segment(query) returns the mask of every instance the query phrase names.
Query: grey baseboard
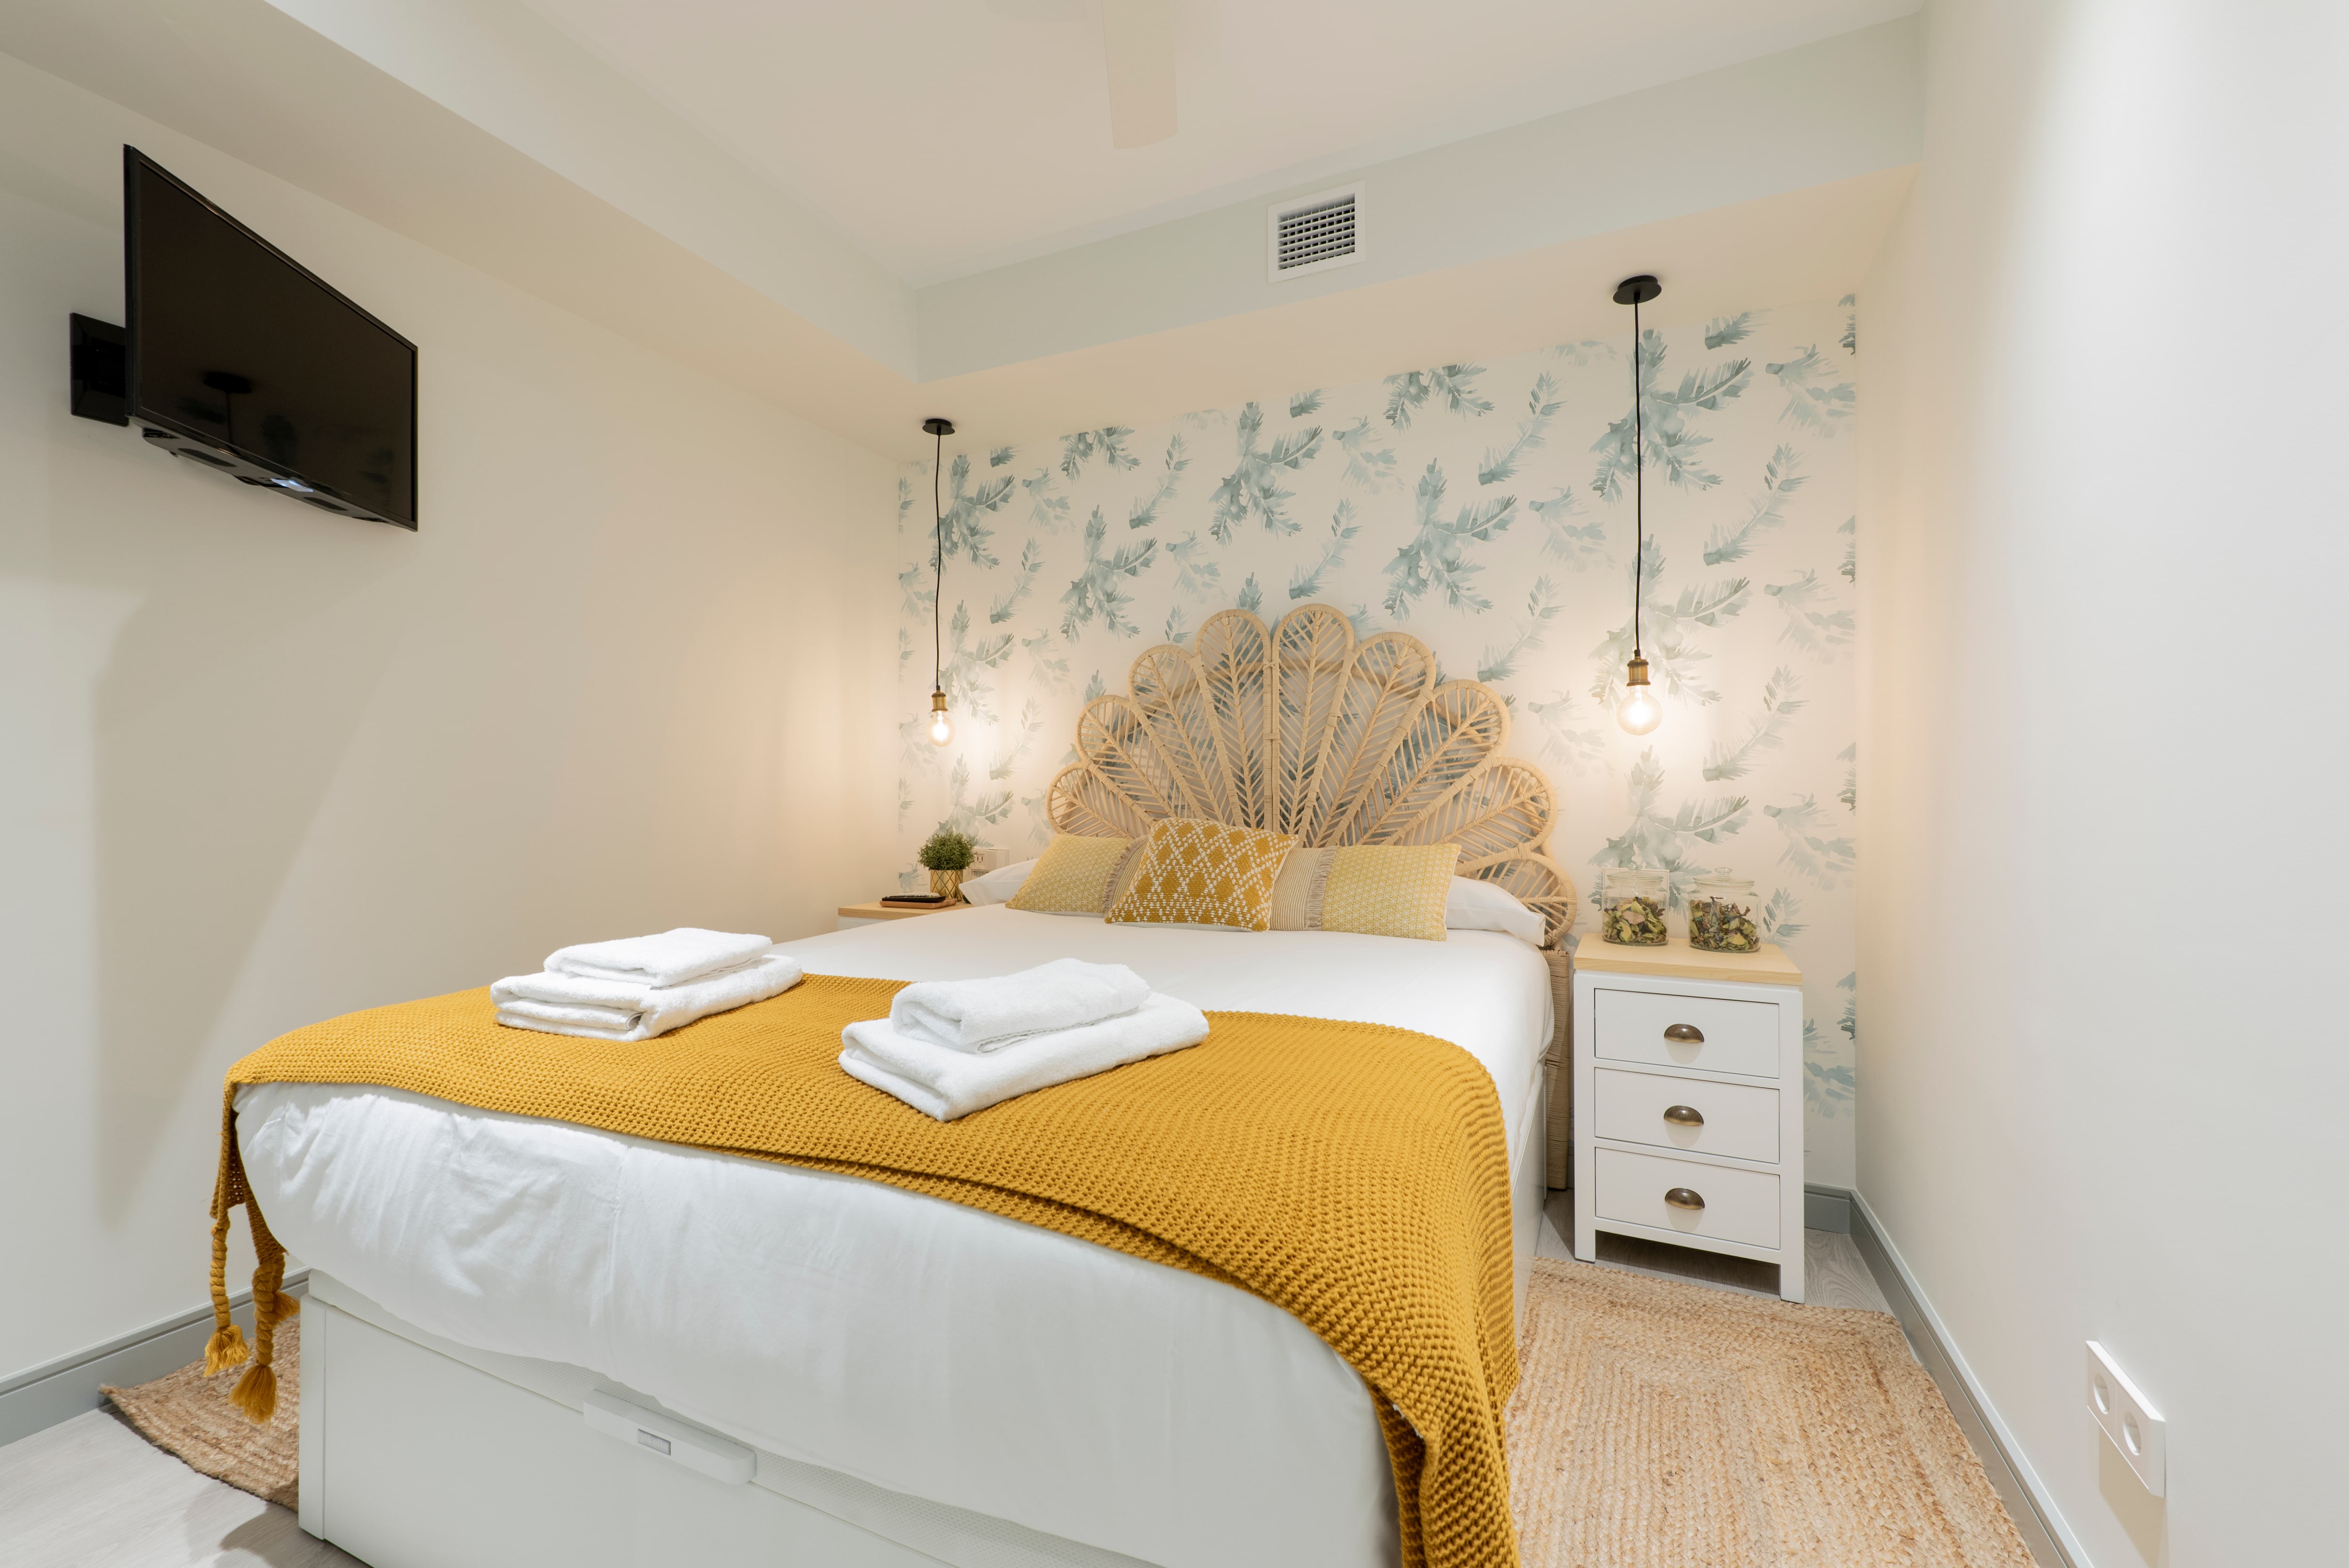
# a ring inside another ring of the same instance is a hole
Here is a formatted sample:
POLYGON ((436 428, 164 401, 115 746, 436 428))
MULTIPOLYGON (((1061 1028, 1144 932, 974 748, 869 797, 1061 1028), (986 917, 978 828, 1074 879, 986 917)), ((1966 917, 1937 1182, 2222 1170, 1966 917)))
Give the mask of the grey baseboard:
POLYGON ((1852 1231, 1850 1192, 1846 1189, 1806 1183, 1805 1194, 1805 1223, 1807 1230, 1847 1234, 1852 1231))
POLYGON ((1862 1257, 1884 1294, 1919 1359, 1942 1394, 2039 1568, 2092 1568, 2023 1455, 2015 1445, 1897 1250, 1861 1193, 1846 1193, 1849 1231, 1862 1257))
MULTIPOLYGON (((0 1447, 104 1405, 101 1386, 128 1387, 152 1380, 202 1358, 213 1325, 212 1308, 208 1305, 22 1373, 0 1385, 0 1447)), ((232 1315, 249 1338, 254 1333, 250 1290, 232 1296, 232 1315)), ((307 1269, 287 1275, 285 1290, 295 1296, 307 1295, 307 1269)))

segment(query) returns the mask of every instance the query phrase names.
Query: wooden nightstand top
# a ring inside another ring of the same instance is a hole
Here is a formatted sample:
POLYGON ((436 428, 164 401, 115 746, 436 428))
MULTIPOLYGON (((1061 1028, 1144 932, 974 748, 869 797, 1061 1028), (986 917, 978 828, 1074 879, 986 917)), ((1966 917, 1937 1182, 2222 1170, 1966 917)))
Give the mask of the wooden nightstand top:
POLYGON ((1745 954, 1711 953, 1692 949, 1684 937, 1675 936, 1661 946, 1638 946, 1607 944, 1595 932, 1583 934, 1572 959, 1577 971, 1641 976, 1767 985, 1800 985, 1802 972, 1775 944, 1764 944, 1756 953, 1745 954))
POLYGON ((964 910, 974 906, 961 903, 935 905, 888 904, 873 901, 865 903, 838 907, 837 915, 842 918, 863 920, 895 920, 964 910))

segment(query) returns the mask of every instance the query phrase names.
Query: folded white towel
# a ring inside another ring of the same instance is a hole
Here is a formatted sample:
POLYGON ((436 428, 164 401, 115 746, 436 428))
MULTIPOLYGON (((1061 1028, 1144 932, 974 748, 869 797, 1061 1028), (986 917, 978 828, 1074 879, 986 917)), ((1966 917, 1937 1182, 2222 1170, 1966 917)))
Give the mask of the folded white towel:
POLYGON ((898 992, 891 1004, 890 1024, 902 1035, 962 1052, 990 1052, 1020 1037, 1078 1026, 1134 1010, 1150 993, 1147 984, 1128 966, 1063 958, 1010 975, 977 980, 916 983, 898 992))
MULTIPOLYGON (((617 1035, 634 1028, 641 1018, 641 1012, 595 1006, 572 1006, 524 999, 511 999, 498 1003, 498 1019, 519 1026, 565 1026, 617 1035)), ((561 1032, 559 1028, 551 1028, 549 1032, 561 1032)))
POLYGON ((1131 1013, 1086 1026, 1032 1036, 988 1054, 955 1050, 904 1036, 885 1018, 852 1024, 844 1030, 840 1066, 852 1076, 940 1120, 948 1121, 1023 1094, 1197 1044, 1207 1037, 1210 1028, 1202 1012, 1188 1004, 1153 992, 1131 1013))
POLYGON ((797 984, 804 974, 799 960, 781 954, 768 954, 759 959, 687 984, 664 987, 616 985, 610 982, 543 975, 509 977, 491 986, 498 1022, 509 1026, 618 1041, 646 1040, 706 1016, 772 997, 797 984))
POLYGON ((724 933, 695 928, 677 928, 663 934, 565 946, 550 954, 543 965, 547 971, 649 986, 675 986, 743 965, 772 945, 765 935, 724 933))
MULTIPOLYGON (((567 1007, 614 1010, 632 1015, 646 1010, 647 996, 657 990, 683 987, 657 987, 648 984, 590 978, 568 974, 545 972, 504 978, 492 985, 492 1000, 502 1005, 521 1000, 567 1007)), ((718 971, 686 984, 700 985, 730 975, 749 965, 740 964, 730 969, 718 971)))

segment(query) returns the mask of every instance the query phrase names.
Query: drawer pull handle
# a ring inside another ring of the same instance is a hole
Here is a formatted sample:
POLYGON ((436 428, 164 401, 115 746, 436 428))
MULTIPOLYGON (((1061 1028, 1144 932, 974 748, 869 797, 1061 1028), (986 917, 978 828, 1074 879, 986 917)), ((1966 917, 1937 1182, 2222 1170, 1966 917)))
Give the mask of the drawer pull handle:
POLYGON ((1666 1191, 1664 1201, 1668 1206, 1689 1211, 1702 1211, 1706 1205, 1702 1195, 1694 1191, 1684 1187, 1674 1187, 1666 1191))
POLYGON ((1704 1041, 1704 1037, 1701 1029, 1693 1026, 1683 1024, 1674 1024, 1663 1029, 1663 1038, 1673 1043, 1702 1045, 1704 1041))
POLYGON ((1684 1105, 1673 1105, 1662 1111, 1662 1119, 1674 1126, 1691 1128, 1702 1128, 1704 1124, 1704 1117, 1694 1108, 1684 1105))

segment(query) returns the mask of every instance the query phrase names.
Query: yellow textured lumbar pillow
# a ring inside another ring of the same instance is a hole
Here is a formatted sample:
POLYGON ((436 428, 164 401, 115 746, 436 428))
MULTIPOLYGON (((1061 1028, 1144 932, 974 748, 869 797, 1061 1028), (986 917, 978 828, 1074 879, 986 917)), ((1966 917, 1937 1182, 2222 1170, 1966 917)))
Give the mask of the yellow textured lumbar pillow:
POLYGON ((1122 838, 1060 834, 1056 836, 1008 903, 1009 909, 1038 913, 1101 915, 1109 906, 1114 879, 1134 841, 1122 838))
POLYGON ((1294 849, 1284 861, 1274 886, 1270 912, 1270 929, 1277 931, 1318 930, 1319 908, 1333 849, 1294 849))
POLYGON ((1273 929, 1332 931, 1436 941, 1446 940, 1446 907, 1458 855, 1458 845, 1449 843, 1427 846, 1357 846, 1297 852, 1283 870, 1275 892, 1273 929))
POLYGON ((1294 840, 1281 835, 1197 819, 1176 818, 1156 822, 1151 830, 1129 885, 1112 904, 1107 918, 1112 923, 1172 923, 1223 926, 1252 931, 1269 930, 1273 886, 1294 840))

